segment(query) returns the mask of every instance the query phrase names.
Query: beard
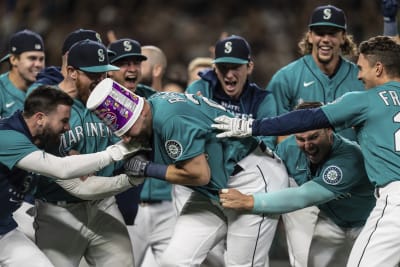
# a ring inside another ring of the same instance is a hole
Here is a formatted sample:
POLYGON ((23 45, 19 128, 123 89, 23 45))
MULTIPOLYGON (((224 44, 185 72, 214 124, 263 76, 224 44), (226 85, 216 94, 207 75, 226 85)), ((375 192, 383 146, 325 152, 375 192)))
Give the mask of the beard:
POLYGON ((36 136, 37 141, 38 139, 38 145, 37 143, 38 148, 42 149, 45 151, 53 154, 58 151, 58 149, 61 143, 61 133, 55 133, 53 130, 49 129, 45 129, 42 135, 36 136))

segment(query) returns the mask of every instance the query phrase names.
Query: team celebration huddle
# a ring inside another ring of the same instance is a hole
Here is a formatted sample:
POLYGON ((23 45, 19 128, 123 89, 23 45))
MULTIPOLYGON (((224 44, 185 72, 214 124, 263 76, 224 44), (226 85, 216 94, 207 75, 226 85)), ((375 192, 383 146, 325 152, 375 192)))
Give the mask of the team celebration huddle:
POLYGON ((302 56, 277 70, 264 89, 250 80, 255 67, 251 45, 246 37, 233 32, 221 36, 212 48, 212 57, 196 57, 188 66, 188 81, 185 86, 164 83, 167 61, 165 53, 158 46, 141 44, 136 39, 109 37, 106 45, 99 33, 91 29, 79 28, 69 33, 61 45, 61 66, 45 66, 45 44, 41 35, 27 28, 10 34, 7 53, 0 61, 10 68, 0 76, 0 267, 82 267, 86 266, 145 267, 277 267, 391 267, 400 265, 400 163, 400 44, 397 29, 397 0, 382 0, 380 5, 384 21, 384 31, 357 44, 348 32, 348 23, 345 13, 340 7, 328 4, 317 5, 309 15, 304 35, 298 44, 302 56), (277 246, 276 236, 282 227, 287 263, 277 264, 270 254, 277 246))

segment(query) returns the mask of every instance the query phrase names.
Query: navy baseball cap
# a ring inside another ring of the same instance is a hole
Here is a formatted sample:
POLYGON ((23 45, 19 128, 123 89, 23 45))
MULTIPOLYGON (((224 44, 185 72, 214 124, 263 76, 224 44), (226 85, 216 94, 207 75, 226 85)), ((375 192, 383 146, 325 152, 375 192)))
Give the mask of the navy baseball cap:
POLYGON ((70 49, 68 55, 67 63, 68 65, 86 72, 91 72, 95 73, 119 70, 119 68, 113 65, 109 65, 109 59, 107 49, 103 44, 96 41, 85 39, 87 40, 80 41, 74 44, 70 49))
POLYGON ((125 39, 120 39, 113 42, 109 44, 108 49, 115 53, 114 55, 110 55, 110 62, 113 63, 118 60, 122 58, 129 57, 135 57, 139 59, 141 61, 147 60, 147 57, 142 54, 141 47, 140 43, 137 41, 132 39, 124 38, 125 39))
POLYGON ((251 50, 249 45, 247 41, 243 38, 239 36, 233 35, 217 42, 215 46, 215 58, 212 63, 228 63, 243 64, 247 64, 251 59, 251 50))
POLYGON ((345 30, 346 30, 347 26, 346 21, 346 17, 343 11, 340 9, 334 6, 330 5, 326 5, 324 6, 320 6, 314 9, 314 10, 310 19, 309 24, 309 28, 319 26, 327 26, 339 28, 345 30))
POLYGON ((64 41, 62 48, 62 55, 65 55, 66 51, 67 53, 71 47, 77 42, 88 39, 102 43, 101 37, 100 34, 95 31, 91 30, 83 29, 79 29, 74 31, 69 34, 68 35, 64 41))
POLYGON ((42 37, 37 33, 30 30, 25 29, 25 30, 20 31, 13 34, 10 39, 9 46, 9 52, 7 55, 0 59, 0 63, 6 60, 10 57, 11 54, 20 54, 24 52, 31 51, 40 51, 44 52, 44 45, 42 37))

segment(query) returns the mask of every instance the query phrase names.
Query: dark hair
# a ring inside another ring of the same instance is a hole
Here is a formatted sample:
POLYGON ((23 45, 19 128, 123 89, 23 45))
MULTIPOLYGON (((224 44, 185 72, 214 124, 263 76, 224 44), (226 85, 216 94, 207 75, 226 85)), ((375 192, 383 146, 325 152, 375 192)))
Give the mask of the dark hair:
POLYGON ((295 107, 295 110, 308 109, 321 107, 323 104, 320 102, 303 102, 299 104, 295 107))
POLYGON ((35 113, 40 112, 47 114, 55 111, 58 105, 62 105, 73 106, 73 99, 69 95, 62 91, 51 86, 47 85, 41 85, 30 94, 28 96, 25 101, 24 106, 24 110, 23 112, 24 116, 28 118, 34 115, 35 113))
POLYGON ((379 61, 384 65, 387 75, 393 77, 400 77, 400 46, 392 37, 384 36, 376 36, 362 42, 359 46, 359 52, 365 56, 371 67, 379 61))

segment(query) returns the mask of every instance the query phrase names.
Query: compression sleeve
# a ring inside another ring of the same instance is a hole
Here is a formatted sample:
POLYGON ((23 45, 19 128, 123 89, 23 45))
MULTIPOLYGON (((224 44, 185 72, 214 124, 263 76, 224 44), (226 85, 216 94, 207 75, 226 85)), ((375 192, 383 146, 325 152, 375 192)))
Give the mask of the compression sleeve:
POLYGON ((316 108, 312 109, 306 109, 293 111, 276 117, 260 119, 254 120, 252 126, 252 136, 268 136, 285 135, 295 133, 302 132, 314 129, 326 128, 331 127, 328 119, 324 113, 321 108, 316 108))
POLYGON ((329 201, 335 198, 335 194, 317 183, 312 181, 309 181, 298 187, 287 188, 279 191, 268 193, 257 193, 253 195, 254 201, 254 205, 252 213, 260 213, 279 214, 293 211, 307 207, 324 203, 329 201))
POLYGON ((128 177, 126 174, 122 174, 112 177, 108 177, 90 176, 84 181, 79 178, 77 178, 66 180, 56 180, 54 181, 67 191, 76 197, 85 200, 92 200, 103 199, 107 197, 115 195, 132 187, 128 177))
POLYGON ((34 151, 23 158, 15 165, 21 169, 57 179, 69 179, 84 176, 98 171, 113 162, 111 156, 105 151, 88 154, 84 154, 62 157, 58 157, 42 151, 34 151))

